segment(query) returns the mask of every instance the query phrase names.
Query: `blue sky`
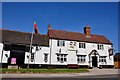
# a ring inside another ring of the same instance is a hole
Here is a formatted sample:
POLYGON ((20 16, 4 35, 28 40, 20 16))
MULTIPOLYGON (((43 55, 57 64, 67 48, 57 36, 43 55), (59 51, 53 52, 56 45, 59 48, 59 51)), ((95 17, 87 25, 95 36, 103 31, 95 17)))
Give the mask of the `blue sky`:
POLYGON ((118 50, 118 3, 112 2, 103 2, 105 3, 99 2, 25 2, 15 2, 17 3, 9 2, 10 3, 3 2, 2 5, 2 14, 3 28, 6 29, 15 30, 25 32, 32 32, 34 20, 36 21, 38 29, 40 34, 46 34, 47 32, 47 28, 48 24, 51 24, 52 29, 69 31, 76 32, 82 32, 83 34, 83 29, 87 23, 91 28, 91 33, 93 34, 97 34, 106 36, 114 45, 113 44, 116 53, 118 50))

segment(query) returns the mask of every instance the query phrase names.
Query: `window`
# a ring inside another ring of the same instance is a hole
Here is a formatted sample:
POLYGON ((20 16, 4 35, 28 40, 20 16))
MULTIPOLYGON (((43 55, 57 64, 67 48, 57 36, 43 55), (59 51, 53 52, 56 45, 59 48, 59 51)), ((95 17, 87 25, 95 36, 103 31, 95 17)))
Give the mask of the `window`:
POLYGON ((104 46, 99 44, 98 45, 98 50, 103 50, 104 48, 104 46))
POLYGON ((44 61, 47 62, 48 60, 48 54, 44 54, 44 61))
POLYGON ((57 61, 62 63, 67 61, 67 54, 57 54, 57 61))
POLYGON ((31 53, 31 62, 35 61, 34 60, 34 53, 31 53))
POLYGON ((79 48, 85 48, 86 47, 85 43, 79 43, 79 48))
POLYGON ((99 62, 106 62, 106 56, 100 56, 99 58, 99 62))
POLYGON ((86 57, 85 55, 77 55, 77 62, 80 63, 85 63, 86 59, 85 61, 86 57))
POLYGON ((65 41, 61 40, 58 40, 57 42, 57 46, 65 46, 65 41))

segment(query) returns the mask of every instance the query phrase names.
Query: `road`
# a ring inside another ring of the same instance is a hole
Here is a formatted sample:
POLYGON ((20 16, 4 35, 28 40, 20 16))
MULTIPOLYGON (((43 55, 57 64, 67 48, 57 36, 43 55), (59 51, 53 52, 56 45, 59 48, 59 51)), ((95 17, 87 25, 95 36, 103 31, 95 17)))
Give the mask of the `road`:
POLYGON ((40 78, 37 79, 35 78, 27 79, 23 78, 21 79, 1 79, 4 80, 119 80, 116 78, 101 78, 103 79, 97 78, 45 78, 47 79, 43 78, 44 79, 40 78))
POLYGON ((52 78, 5 78, 1 80, 118 80, 118 75, 116 74, 113 75, 104 75, 90 76, 82 76, 78 77, 80 76, 74 77, 55 77, 57 78, 53 77, 55 78, 50 77, 52 78))

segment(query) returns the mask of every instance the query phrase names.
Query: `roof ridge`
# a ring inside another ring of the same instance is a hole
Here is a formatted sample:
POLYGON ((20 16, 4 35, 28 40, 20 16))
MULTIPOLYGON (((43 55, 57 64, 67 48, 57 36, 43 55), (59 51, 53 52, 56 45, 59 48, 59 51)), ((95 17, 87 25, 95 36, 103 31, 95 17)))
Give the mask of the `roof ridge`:
POLYGON ((90 34, 91 36, 91 38, 87 38, 85 34, 84 33, 76 32, 65 31, 63 30, 51 30, 50 34, 48 35, 52 38, 57 38, 69 40, 76 40, 88 42, 93 42, 97 43, 95 42, 106 44, 113 44, 109 41, 111 40, 108 40, 105 36, 101 35, 94 34, 90 34), (63 33, 61 32, 63 31, 63 33), (68 36, 68 34, 69 34, 69 35, 68 36), (101 40, 102 40, 102 41, 101 42, 101 40))
POLYGON ((14 30, 6 29, 1 28, 3 29, 0 29, 1 30, 9 31, 22 33, 29 33, 31 32, 26 32, 14 30))
MULTIPOLYGON (((0 28, 0 30, 2 30, 14 32, 24 33, 28 34, 32 34, 32 32, 30 33, 31 32, 26 32, 13 30, 6 29, 0 28)), ((46 34, 37 34, 40 35, 48 35, 46 34)))
MULTIPOLYGON (((53 30, 55 31, 61 31, 73 33, 78 33, 82 34, 84 33, 78 32, 74 32, 62 30, 53 30)), ((54 29, 50 29, 52 30, 54 29)))
MULTIPOLYGON (((74 32, 62 30, 54 30, 57 31, 61 31, 73 33, 77 33, 85 35, 84 33, 78 32, 74 32)), ((103 35, 93 34, 89 34, 91 35, 95 36, 93 35, 97 36, 101 36, 106 37, 103 35)), ((50 29, 53 30, 55 29, 50 29)))

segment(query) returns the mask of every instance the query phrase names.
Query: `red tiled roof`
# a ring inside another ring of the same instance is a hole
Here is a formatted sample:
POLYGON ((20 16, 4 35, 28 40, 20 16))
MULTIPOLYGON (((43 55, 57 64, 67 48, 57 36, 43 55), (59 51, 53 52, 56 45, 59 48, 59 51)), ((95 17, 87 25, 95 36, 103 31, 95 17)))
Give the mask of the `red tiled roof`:
POLYGON ((105 37, 101 35, 97 35, 93 34, 89 35, 92 37, 86 37, 86 35, 82 33, 73 32, 69 32, 60 30, 49 30, 48 33, 49 38, 58 39, 69 40, 80 41, 85 42, 96 43, 107 44, 111 44, 112 46, 112 43, 105 37))

